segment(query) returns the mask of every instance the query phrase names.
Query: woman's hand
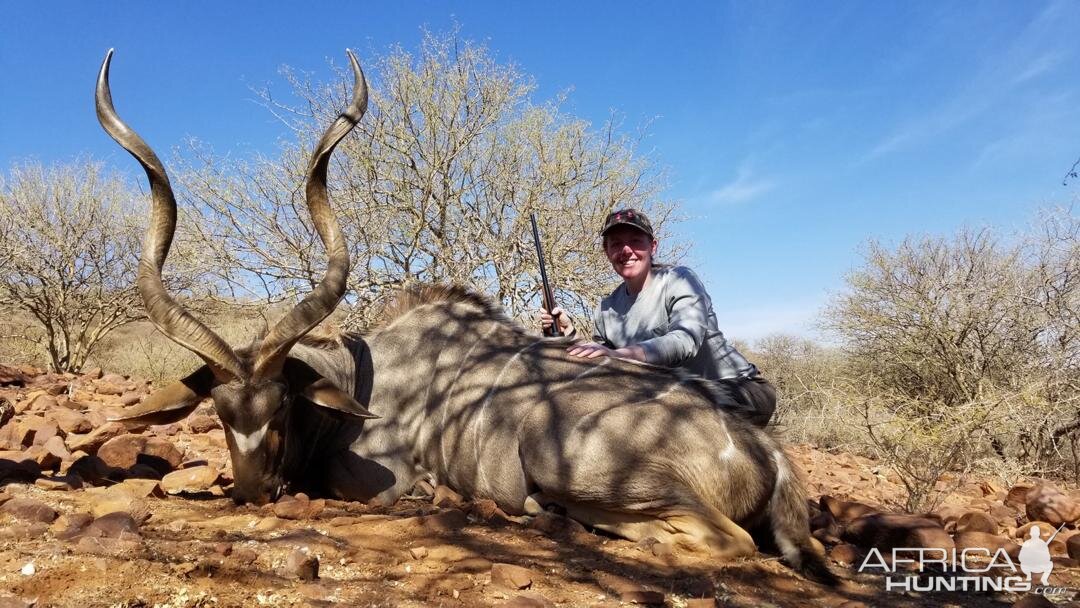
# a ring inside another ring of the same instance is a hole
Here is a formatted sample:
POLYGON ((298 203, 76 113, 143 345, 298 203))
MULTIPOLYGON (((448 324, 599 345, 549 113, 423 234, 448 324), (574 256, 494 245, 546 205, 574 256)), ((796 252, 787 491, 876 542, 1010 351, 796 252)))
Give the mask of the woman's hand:
POLYGON ((568 315, 559 307, 555 307, 550 313, 545 310, 541 310, 539 316, 541 325, 544 331, 547 331, 557 319, 559 329, 561 330, 563 336, 568 336, 574 331, 574 327, 568 315))
POLYGON ((593 342, 584 342, 572 346, 567 349, 567 353, 572 356, 591 359, 603 356, 615 356, 615 350, 609 348, 603 345, 593 342))
POLYGON ((568 354, 578 357, 591 359, 603 356, 608 356, 647 362, 645 350, 641 346, 635 345, 617 349, 612 349, 600 344, 593 342, 587 342, 574 345, 567 349, 568 354))

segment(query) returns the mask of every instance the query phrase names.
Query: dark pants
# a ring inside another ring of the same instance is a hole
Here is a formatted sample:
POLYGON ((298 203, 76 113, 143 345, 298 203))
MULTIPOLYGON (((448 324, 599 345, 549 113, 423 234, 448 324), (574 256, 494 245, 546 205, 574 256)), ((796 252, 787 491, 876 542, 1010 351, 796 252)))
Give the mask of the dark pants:
POLYGON ((765 427, 772 417, 776 407, 777 397, 775 389, 772 384, 759 375, 750 377, 725 380, 732 388, 733 395, 745 409, 747 418, 756 426, 765 427))

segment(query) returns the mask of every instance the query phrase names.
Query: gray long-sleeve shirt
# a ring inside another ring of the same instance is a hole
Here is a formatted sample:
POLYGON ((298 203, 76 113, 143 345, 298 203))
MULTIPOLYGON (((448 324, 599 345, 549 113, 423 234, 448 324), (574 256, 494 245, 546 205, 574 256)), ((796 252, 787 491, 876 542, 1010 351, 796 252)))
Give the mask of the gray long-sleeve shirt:
POLYGON ((745 359, 725 338, 718 328, 710 297, 698 277, 688 267, 654 267, 652 277, 640 293, 630 295, 624 283, 602 300, 594 313, 595 341, 617 349, 637 344, 644 349, 649 363, 670 367, 681 367, 708 379, 721 379, 752 376, 757 372, 755 366, 745 359))

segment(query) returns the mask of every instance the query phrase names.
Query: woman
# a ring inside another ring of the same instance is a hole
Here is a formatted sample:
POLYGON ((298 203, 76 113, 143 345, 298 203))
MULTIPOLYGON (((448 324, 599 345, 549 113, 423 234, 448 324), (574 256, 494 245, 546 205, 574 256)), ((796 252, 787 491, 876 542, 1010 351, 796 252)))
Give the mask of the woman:
MULTIPOLYGON (((718 328, 710 297, 696 275, 686 267, 659 265, 654 262, 658 244, 650 222, 644 214, 634 209, 625 209, 608 214, 600 233, 604 250, 614 270, 623 280, 622 284, 601 301, 594 314, 595 331, 591 342, 577 343, 567 349, 570 355, 586 358, 613 356, 669 367, 679 367, 707 379, 721 381, 746 410, 751 422, 765 427, 774 412, 776 401, 775 389, 758 372, 725 338, 718 328)), ((556 307, 551 313, 541 312, 541 325, 547 329, 556 318, 564 335, 572 337, 577 334, 568 316, 556 307)))

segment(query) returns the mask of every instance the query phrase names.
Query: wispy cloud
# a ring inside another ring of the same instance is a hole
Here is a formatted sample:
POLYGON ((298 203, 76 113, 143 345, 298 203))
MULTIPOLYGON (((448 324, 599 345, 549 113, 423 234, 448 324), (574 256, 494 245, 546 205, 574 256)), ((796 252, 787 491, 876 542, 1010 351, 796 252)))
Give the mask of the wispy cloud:
POLYGON ((745 164, 738 169, 736 177, 729 182, 713 190, 705 197, 708 202, 715 204, 739 204, 755 199, 774 189, 776 184, 773 180, 755 176, 745 164))
POLYGON ((902 148, 944 135, 1006 102, 1018 87, 1038 77, 1051 72, 1068 58, 1068 54, 1061 49, 1046 50, 1046 40, 1060 39, 1060 35, 1053 35, 1062 26, 1061 13, 1069 7, 1067 2, 1058 1, 1051 3, 1028 23, 1012 43, 999 52, 989 55, 968 79, 954 88, 954 94, 941 100, 937 107, 921 108, 912 119, 903 121, 880 139, 855 164, 861 164, 878 159, 902 148))

